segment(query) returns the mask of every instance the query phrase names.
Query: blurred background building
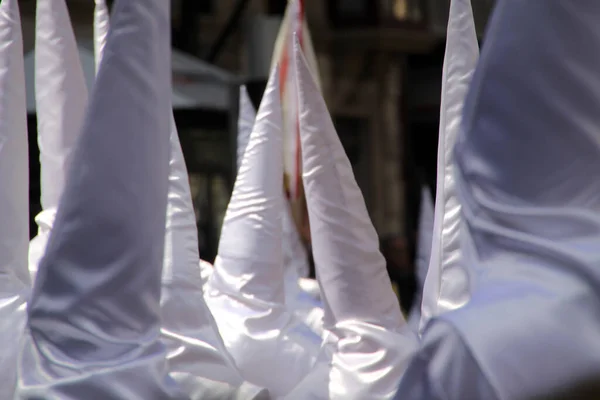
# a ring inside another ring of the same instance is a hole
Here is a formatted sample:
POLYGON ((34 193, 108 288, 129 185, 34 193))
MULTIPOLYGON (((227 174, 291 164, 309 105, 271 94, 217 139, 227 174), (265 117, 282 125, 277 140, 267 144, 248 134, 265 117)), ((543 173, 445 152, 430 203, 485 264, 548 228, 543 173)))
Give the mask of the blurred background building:
MULTIPOLYGON (((375 226, 381 236, 386 258, 398 275, 395 280, 411 282, 421 185, 426 183, 434 195, 442 67, 449 0, 304 0, 305 13, 317 55, 325 97, 342 141, 353 166, 375 226)), ((274 44, 287 0, 172 0, 174 109, 191 180, 198 221, 202 257, 209 260, 215 257, 221 223, 235 176, 235 154, 239 84, 247 84, 254 104, 258 106, 269 70, 274 44)), ((33 57, 35 17, 35 0, 21 0, 25 50, 28 54, 27 69, 31 165, 31 211, 34 216, 39 210, 39 158, 36 140, 35 107, 33 96, 33 57)), ((94 2, 90 0, 67 0, 83 63, 91 82, 93 75, 92 22, 94 2)), ((472 0, 476 24, 481 35, 493 5, 493 0, 472 0)), ((411 299, 402 299, 405 307, 411 299)), ((32 235, 36 228, 32 221, 32 235)))

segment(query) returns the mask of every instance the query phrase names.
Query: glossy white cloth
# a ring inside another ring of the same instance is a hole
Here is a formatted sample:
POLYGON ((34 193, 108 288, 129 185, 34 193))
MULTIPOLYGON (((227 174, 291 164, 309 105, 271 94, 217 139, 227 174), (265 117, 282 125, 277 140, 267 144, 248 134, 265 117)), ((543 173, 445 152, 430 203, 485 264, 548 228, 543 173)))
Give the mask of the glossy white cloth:
POLYGON ((64 189, 65 181, 73 150, 79 137, 88 100, 87 89, 77 46, 65 0, 38 0, 36 8, 35 83, 35 91, 37 115, 38 141, 40 153, 41 195, 42 212, 36 216, 39 231, 30 244, 29 257, 29 267, 33 280, 45 250, 49 235, 53 225, 59 200, 64 189))
POLYGON ((252 385, 245 383, 233 360, 225 348, 213 317, 204 300, 199 258, 197 230, 192 201, 188 175, 174 119, 171 123, 171 153, 166 223, 165 250, 162 281, 161 312, 162 319, 161 336, 168 349, 169 370, 174 378, 193 393, 202 393, 202 399, 221 399, 225 392, 230 399, 248 399, 268 396, 266 391, 252 385))
POLYGON ((451 0, 447 32, 446 49, 443 68, 438 151, 437 182, 434 224, 429 267, 423 291, 420 331, 431 317, 461 307, 469 301, 470 287, 468 272, 461 259, 460 240, 461 219, 460 204, 456 191, 453 150, 461 124, 463 104, 479 55, 479 50, 471 4, 471 0, 451 0))
MULTIPOLYGON (((300 238, 293 220, 289 203, 284 201, 282 217, 283 231, 283 237, 282 242, 283 250, 284 282, 286 305, 292 311, 316 333, 320 335, 323 333, 322 321, 323 313, 322 304, 319 299, 315 297, 314 293, 304 291, 300 285, 299 278, 308 276, 308 256, 300 238)), ((239 167, 247 146, 256 118, 256 113, 250 99, 245 86, 240 88, 240 109, 238 123, 237 157, 239 167)))
POLYGON ((415 332, 418 331, 421 313, 421 306, 423 295, 423 289, 429 266, 434 222, 434 206, 430 190, 424 185, 421 191, 421 198, 418 233, 417 254, 415 265, 416 265, 417 287, 415 298, 408 321, 408 323, 415 332))
POLYGON ((105 52, 81 135, 74 153, 72 163, 49 242, 40 266, 28 310, 28 330, 20 359, 18 397, 25 399, 183 399, 187 398, 167 374, 166 349, 160 341, 160 294, 164 247, 169 155, 169 97, 164 95, 171 92, 169 3, 159 0, 138 1, 116 0, 105 52))
POLYGON ((266 388, 275 396, 285 395, 308 373, 313 364, 322 340, 285 307, 282 244, 282 216, 284 198, 282 188, 283 164, 282 157, 281 114, 277 69, 273 69, 267 85, 250 139, 242 161, 224 220, 218 253, 213 272, 205 287, 205 296, 208 305, 215 318, 226 346, 246 380, 266 388))
POLYGON ((488 29, 481 57, 465 104, 463 128, 456 145, 456 175, 465 223, 462 238, 463 256, 473 278, 472 299, 465 307, 432 320, 424 332, 423 339, 430 347, 424 348, 409 369, 398 391, 398 400, 423 399, 596 399, 600 390, 600 257, 597 244, 600 240, 600 181, 592 171, 600 171, 600 53, 589 49, 600 46, 600 3, 593 1, 569 2, 550 0, 542 2, 503 0, 498 2, 488 29), (427 390, 432 396, 418 395, 427 390), (451 339, 456 345, 444 346, 451 339))
POLYGON ((27 264, 27 257, 29 237, 29 197, 28 152, 23 51, 20 16, 17 0, 3 0, 0 4, 0 221, 0 343, 0 399, 9 400, 13 398, 17 376, 17 367, 19 343, 26 321, 26 303, 30 288, 30 279, 27 264))
POLYGON ((367 212, 363 197, 354 178, 351 166, 336 132, 324 101, 314 80, 297 41, 295 47, 296 80, 299 92, 300 127, 303 159, 303 175, 317 275, 325 308, 324 328, 329 334, 325 339, 323 348, 326 355, 321 356, 317 365, 303 383, 289 395, 289 399, 389 399, 395 393, 399 379, 417 344, 416 335, 408 327, 403 317, 386 269, 385 260, 379 249, 379 240, 367 212))
POLYGON ((105 0, 95 0, 93 27, 94 41, 94 49, 96 73, 98 72, 105 46, 109 28, 109 11, 105 0))

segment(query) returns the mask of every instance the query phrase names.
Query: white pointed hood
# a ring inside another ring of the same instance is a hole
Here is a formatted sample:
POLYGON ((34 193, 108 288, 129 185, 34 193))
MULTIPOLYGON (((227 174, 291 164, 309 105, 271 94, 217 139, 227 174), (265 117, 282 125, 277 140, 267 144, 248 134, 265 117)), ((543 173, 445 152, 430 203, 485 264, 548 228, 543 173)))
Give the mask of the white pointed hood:
POLYGON ((479 55, 479 50, 471 4, 471 0, 451 0, 447 32, 446 49, 443 68, 438 153, 437 181, 434 226, 430 262, 423 292, 422 313, 420 325, 421 331, 432 316, 461 307, 468 301, 470 296, 469 277, 466 268, 461 260, 460 241, 461 214, 459 200, 456 193, 456 182, 453 174, 454 164, 453 150, 461 124, 463 105, 479 55))
POLYGON ((0 349, 0 385, 2 398, 12 399, 17 377, 17 364, 19 343, 26 321, 26 301, 30 286, 30 280, 27 264, 27 253, 29 237, 29 223, 28 158, 24 66, 21 26, 18 4, 17 0, 3 0, 0 4, 0 218, 2 222, 0 226, 0 340, 3 344, 0 349))
POLYGON ((421 200, 419 218, 417 250, 417 255, 415 263, 416 267, 417 283, 417 288, 414 303, 411 310, 411 314, 408 322, 412 329, 416 332, 418 329, 421 313, 421 307, 424 285, 427 274, 430 259, 434 221, 434 206, 431 193, 427 186, 423 186, 421 192, 421 200))
POLYGON ((440 317, 459 332, 499 398, 508 400, 554 398, 596 398, 599 390, 600 362, 600 253, 600 183, 595 172, 600 170, 600 53, 588 50, 600 47, 600 2, 502 1, 497 4, 486 39, 486 43, 465 104, 462 130, 456 145, 456 175, 464 222, 462 251, 465 262, 474 277, 472 298, 464 308, 440 317), (587 389, 588 397, 578 395, 576 389, 587 389), (585 48, 574 45, 585 42, 585 48))
POLYGON ((117 0, 104 56, 80 139, 77 146, 54 226, 29 305, 28 333, 19 365, 20 381, 19 398, 80 398, 185 399, 167 374, 166 350, 160 340, 160 293, 164 246, 169 154, 169 111, 170 75, 169 4, 160 0, 137 2, 117 0))
POLYGON ((281 239, 282 226, 281 221, 281 212, 283 205, 280 174, 282 162, 281 139, 280 129, 281 123, 280 105, 277 80, 271 79, 264 94, 259 113, 241 164, 222 227, 218 255, 214 268, 218 278, 210 281, 237 295, 253 299, 269 304, 279 305, 284 303, 281 239))
POLYGON ((105 0, 95 0, 94 17, 93 25, 94 33, 94 49, 96 73, 98 72, 107 38, 109 27, 109 11, 105 0))
POLYGON ((165 251, 162 284, 161 311, 162 319, 162 337, 168 348, 169 368, 172 376, 182 383, 196 381, 194 387, 200 386, 214 395, 215 384, 202 378, 234 386, 228 392, 237 391, 237 395, 244 399, 253 398, 260 392, 259 388, 245 383, 233 360, 226 350, 213 317, 203 298, 203 284, 200 273, 197 230, 187 170, 174 120, 171 120, 171 153, 166 224, 165 251))
POLYGON ((245 85, 240 86, 239 112, 238 125, 237 148, 237 165, 239 170, 255 121, 256 117, 256 111, 253 106, 245 85))
MULTIPOLYGON (((286 302, 288 309, 295 311, 299 318, 306 323, 318 334, 322 334, 322 307, 318 300, 303 291, 299 284, 300 276, 308 276, 308 257, 306 251, 301 241, 293 220, 289 203, 284 200, 283 205, 282 217, 283 235, 282 240, 284 275, 284 286, 286 302)), ((239 167, 248 143, 256 118, 256 113, 249 97, 246 87, 242 86, 240 90, 240 110, 238 124, 238 142, 237 157, 239 167)))
POLYGON ((299 321, 285 308, 283 259, 282 252, 282 222, 283 200, 282 185, 283 173, 281 123, 281 109, 276 68, 271 74, 246 151, 243 158, 223 224, 218 254, 212 275, 205 288, 207 302, 216 320, 225 343, 245 378, 251 382, 269 389, 274 396, 284 395, 307 373, 314 360, 321 339, 299 321))
POLYGON ((41 179, 41 202, 43 211, 35 218, 39 228, 37 236, 30 243, 29 258, 29 267, 33 278, 45 249, 49 233, 53 225, 59 200, 64 189, 66 176, 74 148, 79 136, 88 100, 88 93, 75 39, 65 0, 38 0, 36 10, 35 91, 37 111, 38 141, 40 153, 41 179))
POLYGON ((367 212, 363 197, 354 178, 351 166, 336 132, 324 101, 296 40, 295 47, 295 60, 299 93, 300 125, 303 162, 303 175, 317 275, 325 305, 325 328, 339 338, 331 364, 329 379, 328 398, 363 399, 385 398, 392 395, 409 356, 416 344, 414 335, 407 328, 387 272, 384 258, 380 252, 378 237, 367 212), (369 378, 375 374, 377 379, 369 378))

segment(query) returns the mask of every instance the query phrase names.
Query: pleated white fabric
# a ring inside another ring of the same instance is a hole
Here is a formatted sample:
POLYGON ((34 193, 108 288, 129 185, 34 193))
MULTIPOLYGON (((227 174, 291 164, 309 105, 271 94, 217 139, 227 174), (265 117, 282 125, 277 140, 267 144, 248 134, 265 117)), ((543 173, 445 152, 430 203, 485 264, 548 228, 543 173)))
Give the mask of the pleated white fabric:
POLYGON ((109 28, 109 11, 105 0, 95 0, 93 27, 94 41, 94 49, 96 73, 98 72, 105 46, 109 28))
POLYGON ((424 185, 421 191, 421 199, 419 219, 417 256, 416 261, 417 289, 415 295, 414 305, 412 307, 408 322, 412 329, 416 332, 418 331, 421 314, 421 306, 423 295, 423 289, 429 266, 431 251, 434 221, 434 205, 430 190, 424 185))
POLYGON ((470 294, 469 274, 461 259, 460 242, 461 217, 459 200, 456 191, 456 183, 453 173, 454 167, 453 150, 461 124, 463 104, 479 55, 479 49, 471 5, 471 0, 451 0, 447 32, 446 49, 443 68, 438 153, 437 181, 434 224, 429 267, 423 291, 422 310, 420 330, 424 328, 431 317, 460 307, 468 302, 470 294))
POLYGON ((29 201, 28 148, 23 50, 20 15, 17 0, 3 0, 0 4, 0 222, 0 343, 0 399, 5 400, 13 399, 17 376, 17 366, 19 343, 26 321, 26 303, 31 283, 27 263, 29 235, 29 201))
POLYGON ((50 232, 54 223, 58 203, 64 189, 66 176, 71 160, 73 150, 79 138, 88 100, 88 94, 85 79, 80 61, 79 54, 65 0, 38 0, 36 15, 35 77, 35 91, 37 115, 38 143, 40 152, 41 180, 41 202, 43 210, 36 217, 38 232, 30 244, 29 253, 29 267, 32 278, 35 278, 39 262, 44 253, 50 232))
POLYGON ((354 178, 351 166, 336 132, 326 106, 297 41, 294 49, 299 95, 301 143, 303 158, 303 180, 306 194, 314 256, 325 309, 324 327, 328 334, 324 342, 324 349, 318 364, 307 378, 290 394, 289 399, 385 399, 394 395, 399 380, 417 344, 417 337, 408 327, 402 315, 397 298, 393 292, 383 256, 379 251, 378 237, 367 212, 363 197, 354 178))
POLYGON ((166 349, 160 340, 160 294, 164 247, 169 155, 169 97, 164 95, 171 92, 169 3, 159 0, 138 1, 116 0, 105 52, 80 139, 73 155, 72 164, 45 255, 41 262, 28 310, 28 330, 20 359, 18 397, 26 399, 186 399, 167 373, 166 349))
POLYGON ((471 301, 464 307, 434 319, 423 332, 423 339, 428 345, 415 360, 399 388, 397 399, 596 399, 600 390, 600 257, 597 244, 600 240, 600 182, 594 172, 600 170, 600 53, 589 50, 600 46, 600 3, 592 1, 583 2, 502 0, 497 3, 485 40, 485 45, 466 100, 462 129, 456 145, 456 179, 463 212, 462 255, 474 279, 471 301))
MULTIPOLYGON (((302 243, 293 219, 291 208, 288 202, 284 201, 282 214, 283 234, 282 244, 283 248, 284 281, 286 305, 292 311, 316 333, 322 336, 323 332, 323 309, 317 293, 306 291, 299 285, 301 277, 305 278, 308 274, 308 256, 305 248, 302 243)), ((242 86, 240 90, 240 110, 238 124, 238 143, 237 154, 239 167, 247 146, 249 138, 253 128, 256 117, 256 113, 249 97, 246 87, 242 86)))
POLYGON ((274 68, 267 85, 250 139, 244 155, 224 221, 214 270, 205 287, 205 298, 215 318, 226 346, 246 380, 266 388, 275 396, 285 395, 307 374, 313 364, 320 345, 321 339, 287 309, 285 303, 282 246, 283 173, 281 125, 281 110, 277 72, 274 68))

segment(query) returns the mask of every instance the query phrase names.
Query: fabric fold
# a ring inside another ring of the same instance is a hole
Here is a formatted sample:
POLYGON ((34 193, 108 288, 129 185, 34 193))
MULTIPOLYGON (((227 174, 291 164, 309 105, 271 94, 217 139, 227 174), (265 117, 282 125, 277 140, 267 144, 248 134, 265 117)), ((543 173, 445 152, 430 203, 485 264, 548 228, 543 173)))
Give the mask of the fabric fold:
POLYGON ((17 0, 3 0, 0 4, 0 221, 0 340, 2 344, 0 348, 0 399, 13 399, 17 378, 18 351, 26 320, 26 303, 31 283, 27 264, 29 235, 29 192, 28 149, 23 50, 20 13, 17 0))
POLYGON ((73 151, 79 137, 88 100, 88 92, 76 42, 65 0, 39 0, 36 4, 35 86, 35 93, 37 116, 38 142, 40 153, 41 195, 41 203, 43 211, 36 216, 38 232, 30 244, 29 255, 29 267, 33 280, 45 250, 50 232, 54 223, 58 203, 64 189, 66 176, 71 160, 73 151))
POLYGON ((266 388, 275 396, 286 395, 308 371, 313 363, 320 344, 320 338, 288 311, 285 304, 282 244, 282 227, 283 195, 282 190, 283 160, 281 126, 281 108, 277 75, 278 70, 274 68, 267 85, 247 147, 244 154, 224 221, 214 270, 205 287, 205 298, 214 316, 226 346, 246 380, 266 388))
POLYGON ((454 174, 454 160, 453 151, 461 125, 463 104, 479 57, 479 49, 471 4, 471 0, 451 0, 450 6, 445 55, 442 76, 442 86, 438 148, 437 183, 433 235, 429 267, 423 291, 420 330, 424 328, 431 317, 461 307, 469 301, 470 293, 470 278, 467 269, 461 259, 460 241, 461 215, 454 174))
POLYGON ((354 178, 351 166, 336 132, 325 103, 296 39, 294 52, 299 107, 303 170, 303 180, 306 193, 314 257, 325 310, 324 328, 338 340, 328 341, 332 344, 331 361, 321 360, 330 365, 327 379, 319 384, 303 385, 290 398, 368 399, 389 398, 395 393, 398 381, 416 346, 416 337, 408 328, 400 310, 398 299, 393 292, 383 256, 380 252, 378 237, 367 212, 363 197, 354 178))
POLYGON ((108 399, 186 399, 168 374, 165 346, 160 342, 160 294, 164 247, 169 155, 169 97, 164 95, 171 92, 169 3, 159 0, 141 2, 116 0, 106 50, 66 183, 45 255, 41 263, 28 309, 28 330, 19 365, 19 398, 81 399, 90 397, 108 399))

